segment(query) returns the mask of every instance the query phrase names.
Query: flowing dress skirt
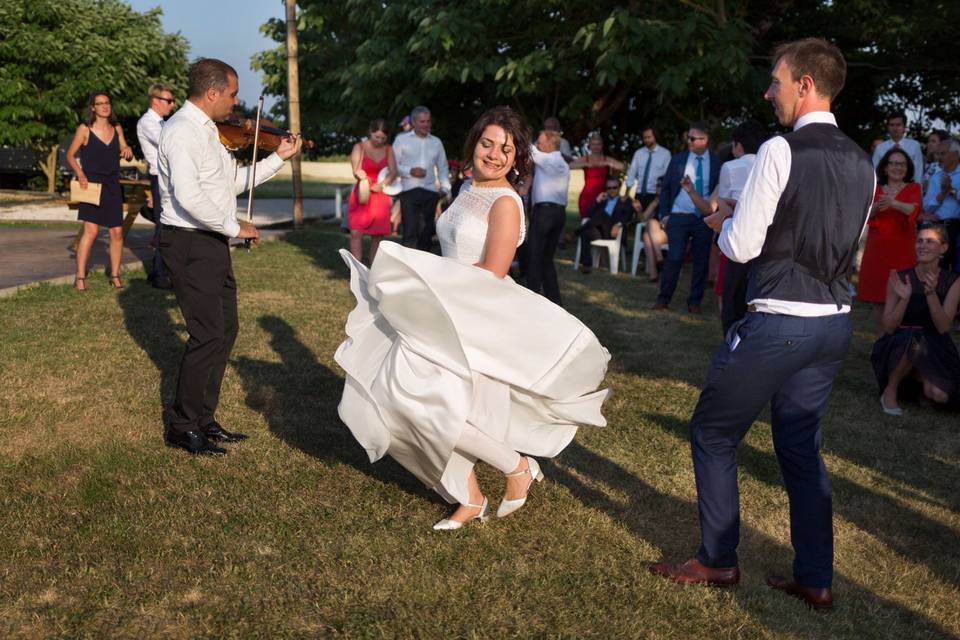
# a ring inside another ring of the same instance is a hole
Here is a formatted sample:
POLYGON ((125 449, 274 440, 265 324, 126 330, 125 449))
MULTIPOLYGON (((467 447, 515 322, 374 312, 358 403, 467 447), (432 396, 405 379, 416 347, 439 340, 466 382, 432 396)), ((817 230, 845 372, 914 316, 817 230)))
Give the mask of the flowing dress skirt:
POLYGON ((339 252, 351 270, 351 289, 358 303, 346 321, 346 338, 334 356, 347 375, 338 413, 373 462, 387 454, 450 502, 468 503, 467 479, 474 463, 454 449, 466 422, 514 450, 535 456, 554 457, 573 439, 578 425, 606 426, 600 408, 610 391, 597 389, 605 375, 609 354, 587 327, 563 309, 509 279, 502 279, 479 268, 385 241, 369 271, 346 251, 339 252))

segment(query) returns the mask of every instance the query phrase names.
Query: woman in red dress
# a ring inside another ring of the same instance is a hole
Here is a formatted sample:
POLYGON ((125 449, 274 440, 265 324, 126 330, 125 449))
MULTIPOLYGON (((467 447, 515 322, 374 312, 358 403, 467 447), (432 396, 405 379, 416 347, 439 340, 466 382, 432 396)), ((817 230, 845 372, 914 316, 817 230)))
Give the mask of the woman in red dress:
POLYGON ((868 222, 868 234, 861 266, 857 296, 859 300, 873 303, 878 331, 882 331, 881 321, 887 290, 887 281, 891 270, 900 271, 912 268, 916 263, 916 222, 921 209, 922 198, 920 184, 913 181, 915 168, 908 155, 898 148, 893 148, 883 156, 877 167, 878 181, 874 203, 868 222))
POLYGON ((574 160, 570 164, 570 169, 584 169, 584 186, 578 199, 579 212, 581 220, 586 217, 590 209, 595 202, 600 193, 604 192, 607 178, 611 168, 623 173, 624 169, 623 163, 615 159, 604 155, 603 139, 598 133, 594 133, 591 137, 589 143, 590 153, 574 160))
POLYGON ((373 263, 381 239, 391 232, 390 212, 391 206, 391 197, 383 192, 383 187, 392 184, 397 178, 398 173, 391 145, 387 144, 387 125, 385 119, 375 119, 369 125, 367 139, 356 144, 351 152, 351 163, 357 183, 350 195, 348 206, 348 222, 350 230, 350 253, 362 262, 362 242, 364 234, 371 236, 369 256, 369 264, 373 263), (369 196, 366 202, 361 205, 358 193, 361 181, 367 181, 369 188, 369 196), (384 167, 388 167, 388 174, 383 182, 379 182, 379 175, 384 167))

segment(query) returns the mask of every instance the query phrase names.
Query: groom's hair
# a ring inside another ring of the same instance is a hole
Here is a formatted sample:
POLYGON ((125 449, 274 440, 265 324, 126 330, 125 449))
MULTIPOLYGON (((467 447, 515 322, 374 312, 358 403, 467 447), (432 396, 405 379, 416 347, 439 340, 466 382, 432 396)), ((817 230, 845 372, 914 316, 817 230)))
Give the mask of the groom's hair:
POLYGON ((794 81, 799 81, 802 76, 809 75, 813 80, 817 93, 832 102, 844 86, 846 75, 846 63, 839 48, 822 38, 805 38, 800 40, 781 44, 775 51, 773 57, 774 67, 782 58, 790 69, 794 81))

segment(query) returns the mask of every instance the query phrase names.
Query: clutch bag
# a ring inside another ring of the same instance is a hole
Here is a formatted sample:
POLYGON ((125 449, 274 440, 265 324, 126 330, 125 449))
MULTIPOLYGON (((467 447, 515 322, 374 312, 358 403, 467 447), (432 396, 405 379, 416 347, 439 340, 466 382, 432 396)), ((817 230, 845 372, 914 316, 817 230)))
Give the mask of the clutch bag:
POLYGON ((77 203, 84 203, 96 206, 100 206, 101 190, 101 183, 88 182, 87 189, 82 189, 78 180, 73 179, 70 183, 70 201, 77 203))

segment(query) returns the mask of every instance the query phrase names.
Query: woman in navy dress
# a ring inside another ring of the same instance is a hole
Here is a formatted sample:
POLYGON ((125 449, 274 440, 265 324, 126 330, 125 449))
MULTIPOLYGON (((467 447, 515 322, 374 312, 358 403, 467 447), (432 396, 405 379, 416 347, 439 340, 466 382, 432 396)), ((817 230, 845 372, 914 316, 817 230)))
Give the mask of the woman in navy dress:
POLYGON ((119 162, 121 157, 128 160, 133 159, 132 151, 125 141, 122 130, 112 110, 110 99, 106 93, 94 93, 89 97, 87 110, 84 120, 78 127, 73 140, 67 152, 67 161, 75 173, 82 189, 87 189, 90 182, 101 184, 101 193, 99 206, 84 203, 79 206, 78 220, 83 221, 83 232, 77 250, 77 269, 74 286, 77 290, 85 291, 87 263, 100 226, 108 227, 109 233, 110 283, 115 289, 124 287, 119 275, 123 244, 122 226, 123 218, 122 207, 123 201, 119 178, 119 162), (82 165, 76 161, 79 152, 82 165))

